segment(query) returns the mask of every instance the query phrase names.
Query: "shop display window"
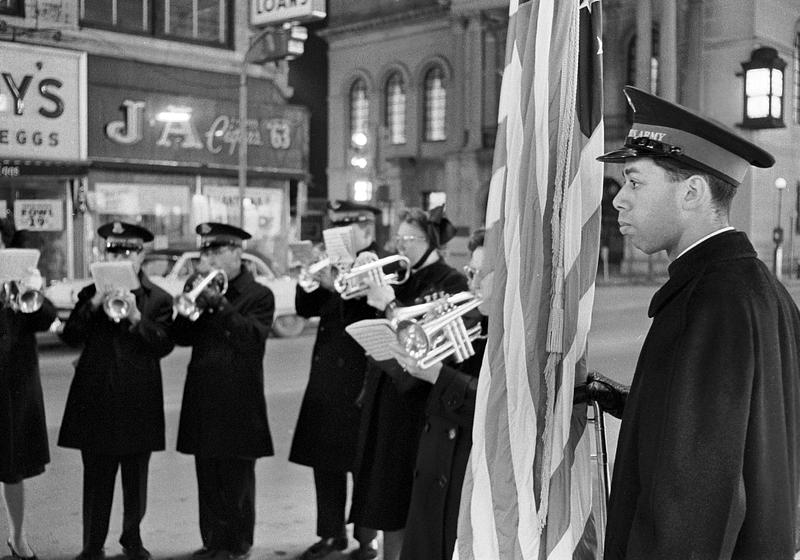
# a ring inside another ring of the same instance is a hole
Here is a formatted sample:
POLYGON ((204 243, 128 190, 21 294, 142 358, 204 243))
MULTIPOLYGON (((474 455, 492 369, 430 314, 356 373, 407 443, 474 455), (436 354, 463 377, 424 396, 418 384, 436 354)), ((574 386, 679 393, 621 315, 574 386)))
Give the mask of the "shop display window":
POLYGON ((19 16, 21 17, 24 16, 24 0, 0 0, 0 14, 6 15, 19 16))
POLYGON ((39 249, 40 253, 38 268, 47 283, 67 277, 70 242, 68 238, 66 212, 66 198, 67 188, 65 182, 60 180, 51 180, 30 179, 28 180, 16 180, 8 184, 2 184, 0 190, 0 216, 13 220, 17 232, 15 241, 19 247, 39 249))

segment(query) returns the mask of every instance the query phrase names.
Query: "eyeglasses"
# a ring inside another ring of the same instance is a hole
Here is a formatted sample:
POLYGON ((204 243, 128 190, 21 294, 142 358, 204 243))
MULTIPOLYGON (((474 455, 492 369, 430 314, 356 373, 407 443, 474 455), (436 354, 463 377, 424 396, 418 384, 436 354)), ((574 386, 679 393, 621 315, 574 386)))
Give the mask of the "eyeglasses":
POLYGON ((468 282, 472 282, 476 275, 478 274, 479 270, 471 266, 467 265, 463 267, 464 273, 466 277, 468 282))
POLYGON ((407 235, 403 236, 397 235, 393 238, 396 246, 403 246, 415 241, 427 242, 426 238, 422 236, 407 235))

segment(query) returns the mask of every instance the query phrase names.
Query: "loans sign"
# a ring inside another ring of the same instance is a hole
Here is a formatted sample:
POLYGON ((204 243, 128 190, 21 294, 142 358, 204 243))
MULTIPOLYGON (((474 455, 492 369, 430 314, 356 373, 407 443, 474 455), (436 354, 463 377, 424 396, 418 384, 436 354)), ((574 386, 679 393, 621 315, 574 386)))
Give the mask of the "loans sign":
POLYGON ((288 21, 303 22, 324 19, 326 15, 326 0, 251 0, 251 26, 262 26, 277 25, 288 21))

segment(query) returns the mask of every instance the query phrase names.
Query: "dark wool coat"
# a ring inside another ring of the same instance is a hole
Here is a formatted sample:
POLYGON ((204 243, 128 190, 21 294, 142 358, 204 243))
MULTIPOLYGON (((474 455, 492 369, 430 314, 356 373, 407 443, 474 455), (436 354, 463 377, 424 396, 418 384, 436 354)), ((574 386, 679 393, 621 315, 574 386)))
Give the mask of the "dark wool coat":
POLYGON ((0 308, 0 481, 13 483, 42 473, 50 458, 49 453, 43 396, 40 378, 35 332, 47 330, 56 317, 56 310, 49 301, 45 300, 41 308, 35 313, 27 314, 16 312, 7 307, 0 308))
POLYGON ((797 549, 798 506, 800 494, 800 313, 788 293, 759 259, 744 233, 731 231, 713 236, 674 261, 669 268, 669 280, 653 297, 648 314, 654 318, 639 359, 622 420, 608 512, 605 560, 647 560, 686 559, 789 560, 797 549))
POLYGON ((181 316, 176 317, 173 327, 173 336, 177 344, 193 347, 184 389, 177 446, 179 452, 210 457, 222 457, 255 458, 272 455, 274 451, 269 429, 264 391, 263 368, 265 346, 274 314, 274 297, 270 289, 256 282, 251 274, 242 267, 240 274, 230 281, 221 309, 213 313, 205 312, 194 323, 181 316))
POLYGON ((404 537, 401 560, 451 560, 456 540, 461 491, 472 444, 472 430, 479 373, 485 348, 485 338, 474 342, 475 355, 461 364, 443 365, 438 379, 433 386, 426 405, 425 418, 418 449, 411 501, 404 537))
POLYGON ((125 455, 165 449, 163 394, 160 359, 170 353, 174 346, 169 334, 172 317, 172 297, 161 288, 151 283, 146 275, 139 273, 140 287, 133 292, 142 317, 135 327, 127 320, 116 323, 109 319, 101 306, 93 310, 91 300, 97 291, 93 283, 83 289, 61 335, 62 339, 71 346, 83 346, 69 391, 58 441, 59 446, 108 455, 125 455))
MULTIPOLYGON (((431 385, 413 377, 392 361, 393 367, 382 370, 375 366, 369 368, 366 376, 351 514, 351 521, 360 526, 381 530, 399 530, 405 526, 411 495, 414 468, 425 405, 431 385)), ((407 283, 395 287, 396 299, 405 306, 424 302, 424 296, 438 292, 457 293, 468 289, 467 278, 441 260, 412 273, 407 283)))
MULTIPOLYGON (((345 331, 345 327, 357 321, 378 316, 377 311, 366 303, 366 298, 344 300, 335 292, 321 287, 309 293, 298 286, 296 290, 295 306, 298 314, 305 317, 320 316, 307 387, 302 402, 289 457, 292 462, 327 471, 345 472, 353 470, 361 412, 355 402, 363 386, 366 358, 363 348, 345 331)), ((366 249, 377 253, 375 246, 366 249)))

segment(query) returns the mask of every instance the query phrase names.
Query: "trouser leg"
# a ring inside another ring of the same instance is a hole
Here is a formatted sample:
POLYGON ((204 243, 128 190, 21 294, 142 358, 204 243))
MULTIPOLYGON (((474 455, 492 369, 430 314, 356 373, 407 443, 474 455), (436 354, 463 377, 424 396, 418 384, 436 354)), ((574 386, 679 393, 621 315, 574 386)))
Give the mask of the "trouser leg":
POLYGON ((317 509, 317 535, 322 538, 338 538, 346 535, 345 514, 347 495, 347 472, 329 471, 314 469, 314 479, 316 491, 317 509))
POLYGON ((255 515, 255 460, 238 458, 222 458, 218 460, 220 476, 222 480, 221 489, 223 507, 227 538, 227 544, 225 548, 230 551, 239 553, 248 551, 252 546, 254 539, 255 515))
POLYGON ((115 456, 102 455, 82 450, 82 458, 84 467, 83 478, 83 551, 89 553, 98 553, 103 549, 108 531, 110 514, 113 501, 114 485, 119 462, 119 458, 115 456))
POLYGON ((148 452, 121 457, 121 472, 124 508, 122 530, 120 542, 124 548, 137 548, 142 546, 142 541, 140 533, 140 525, 146 511, 147 497, 148 471, 149 463, 151 453, 148 452))
POLYGON ((222 524, 223 508, 220 493, 220 483, 216 459, 199 455, 195 455, 195 462, 198 487, 198 495, 199 525, 203 546, 210 549, 224 549, 224 528, 222 524))

